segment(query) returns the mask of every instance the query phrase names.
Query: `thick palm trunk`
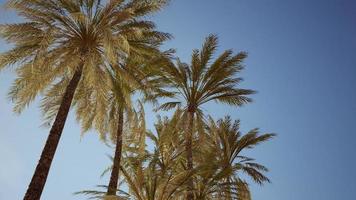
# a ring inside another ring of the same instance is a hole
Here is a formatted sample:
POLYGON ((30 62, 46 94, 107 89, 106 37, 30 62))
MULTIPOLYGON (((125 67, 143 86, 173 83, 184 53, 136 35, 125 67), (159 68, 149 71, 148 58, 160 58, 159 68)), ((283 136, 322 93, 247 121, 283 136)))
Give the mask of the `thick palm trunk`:
POLYGON ((49 133, 46 143, 44 147, 39 161, 36 167, 35 172, 32 178, 29 186, 25 195, 24 200, 39 200, 41 196, 51 165, 53 159, 61 136, 70 108, 74 95, 76 89, 80 80, 82 74, 82 70, 83 66, 81 65, 79 69, 75 72, 67 87, 57 114, 54 122, 49 133))
POLYGON ((120 109, 119 114, 119 119, 117 131, 116 147, 115 152, 113 163, 113 168, 111 172, 110 180, 107 192, 107 195, 116 195, 116 193, 118 185, 119 173, 121 158, 122 151, 122 147, 123 139, 122 141, 123 123, 123 111, 124 110, 120 109))
MULTIPOLYGON (((185 146, 187 163, 187 170, 192 170, 193 168, 193 152, 192 148, 193 134, 194 114, 194 112, 190 111, 188 111, 187 116, 188 114, 187 118, 186 137, 186 142, 185 146)), ((193 191, 194 187, 193 183, 193 179, 194 178, 190 177, 187 182, 187 200, 192 200, 194 199, 194 195, 193 191)))

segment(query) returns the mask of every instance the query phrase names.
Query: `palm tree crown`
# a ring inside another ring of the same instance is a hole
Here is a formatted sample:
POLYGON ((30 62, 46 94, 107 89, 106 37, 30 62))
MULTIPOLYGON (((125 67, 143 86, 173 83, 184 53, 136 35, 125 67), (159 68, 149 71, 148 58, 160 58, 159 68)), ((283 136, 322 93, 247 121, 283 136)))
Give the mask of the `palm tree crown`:
POLYGON ((234 55, 232 50, 226 50, 213 61, 212 62, 212 57, 217 49, 218 39, 216 35, 211 35, 206 38, 201 50, 194 49, 193 51, 190 65, 183 63, 179 60, 175 64, 171 62, 165 66, 162 76, 163 81, 167 83, 169 88, 172 92, 166 95, 177 100, 165 103, 160 106, 159 109, 167 110, 183 104, 186 111, 192 111, 201 113, 200 106, 208 102, 213 100, 218 102, 236 106, 240 106, 251 101, 251 99, 247 96, 254 93, 254 91, 246 89, 241 89, 236 87, 243 79, 235 76, 244 68, 242 64, 247 55, 244 51, 234 55))
MULTIPOLYGON (((50 87, 54 90, 61 85, 68 84, 68 80, 81 65, 83 69, 83 82, 79 87, 98 87, 107 88, 103 83, 107 73, 105 69, 109 64, 115 66, 129 54, 147 54, 158 51, 158 46, 171 35, 155 31, 155 24, 140 17, 158 11, 164 4, 160 3, 143 3, 137 0, 125 1, 111 0, 103 6, 99 0, 85 0, 81 1, 63 0, 12 0, 6 5, 16 10, 20 16, 25 18, 26 22, 15 24, 5 24, 0 27, 2 37, 14 45, 12 49, 0 55, 0 69, 15 64, 18 76, 11 89, 10 96, 16 104, 15 111, 19 112, 37 96, 50 87)), ((105 89, 97 90, 102 91, 101 95, 104 95, 105 89)))
POLYGON ((196 195, 197 199, 225 199, 230 200, 234 199, 241 200, 250 200, 249 187, 246 180, 240 174, 244 174, 258 184, 262 184, 270 180, 263 174, 269 170, 266 167, 258 163, 252 158, 243 155, 247 149, 251 149, 262 143, 266 142, 275 136, 275 134, 271 133, 260 134, 257 128, 251 130, 245 134, 242 134, 240 130, 240 121, 235 119, 234 123, 229 116, 222 119, 215 121, 210 117, 204 129, 205 140, 202 140, 198 150, 201 156, 197 157, 196 159, 199 170, 196 176, 197 181, 196 195))

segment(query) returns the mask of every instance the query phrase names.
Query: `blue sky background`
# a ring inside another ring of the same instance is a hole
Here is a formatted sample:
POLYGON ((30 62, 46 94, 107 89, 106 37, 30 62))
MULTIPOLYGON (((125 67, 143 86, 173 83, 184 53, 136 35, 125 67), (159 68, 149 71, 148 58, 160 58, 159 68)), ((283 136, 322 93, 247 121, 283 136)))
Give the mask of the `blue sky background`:
MULTIPOLYGON (((246 61, 246 70, 241 74, 245 78, 244 87, 257 90, 258 94, 254 95, 254 103, 239 109, 213 104, 206 105, 205 110, 217 118, 228 114, 241 121, 243 130, 259 127, 265 132, 278 132, 277 138, 246 153, 270 168, 269 176, 273 182, 262 187, 252 184, 253 197, 257 200, 315 200, 355 199, 356 193, 356 155, 356 103, 356 1, 352 0, 174 0, 165 10, 154 17, 160 29, 173 34, 176 38, 166 44, 165 48, 177 48, 177 54, 184 61, 189 61, 191 50, 200 47, 205 36, 213 32, 220 36, 220 51, 230 48, 248 51, 250 56, 246 61)), ((0 199, 22 199, 33 172, 48 133, 47 129, 40 127, 41 121, 37 100, 21 115, 11 113, 12 103, 5 97, 15 74, 10 69, 0 72, 0 199)), ((107 177, 101 179, 99 175, 109 162, 105 155, 112 151, 99 142, 96 133, 90 133, 80 139, 80 129, 71 115, 67 122, 42 198, 46 200, 80 200, 86 198, 71 195, 76 191, 107 183, 107 177)), ((16 20, 14 14, 0 9, 0 23, 10 22, 16 20)), ((156 114, 151 112, 147 105, 147 121, 151 128, 156 114)), ((0 39, 0 53, 9 47, 0 39)))

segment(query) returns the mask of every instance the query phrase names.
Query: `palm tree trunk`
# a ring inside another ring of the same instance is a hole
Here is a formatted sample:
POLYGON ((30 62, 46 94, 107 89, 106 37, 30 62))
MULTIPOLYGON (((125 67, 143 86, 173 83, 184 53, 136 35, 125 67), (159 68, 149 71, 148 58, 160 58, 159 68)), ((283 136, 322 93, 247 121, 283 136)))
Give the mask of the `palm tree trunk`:
POLYGON ((24 197, 24 200, 39 200, 41 196, 51 165, 53 159, 65 124, 76 89, 81 78, 83 65, 81 64, 80 66, 74 74, 68 85, 66 89, 60 106, 54 122, 49 133, 46 143, 41 154, 40 160, 37 165, 29 186, 24 197))
POLYGON ((111 172, 110 180, 107 192, 107 195, 116 195, 116 193, 118 186, 119 172, 121 159, 122 149, 122 145, 123 139, 122 141, 123 123, 123 110, 124 109, 120 108, 119 113, 119 117, 116 140, 116 146, 114 158, 113 163, 113 168, 111 172))
MULTIPOLYGON (((187 123, 186 132, 186 142, 185 146, 187 163, 187 170, 192 170, 193 168, 193 156, 192 143, 193 137, 192 139, 193 134, 194 116, 194 112, 192 111, 188 111, 187 123)), ((194 187, 193 182, 193 178, 191 177, 190 176, 187 182, 187 200, 192 200, 194 199, 194 195, 193 191, 194 187)))

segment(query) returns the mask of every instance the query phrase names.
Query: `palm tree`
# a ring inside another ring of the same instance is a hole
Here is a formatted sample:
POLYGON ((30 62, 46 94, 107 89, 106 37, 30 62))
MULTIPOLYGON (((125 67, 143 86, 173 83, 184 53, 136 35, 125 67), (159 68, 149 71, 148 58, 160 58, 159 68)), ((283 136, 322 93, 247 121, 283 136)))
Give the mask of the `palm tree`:
MULTIPOLYGON (((146 132, 145 119, 145 115, 142 102, 138 102, 140 109, 137 111, 131 107, 127 107, 123 106, 123 101, 115 101, 118 99, 113 99, 111 107, 111 117, 104 118, 106 120, 110 120, 109 124, 112 125, 107 128, 112 129, 112 132, 105 132, 103 136, 104 137, 109 133, 112 141, 115 145, 114 149, 115 149, 114 157, 110 156, 110 158, 113 164, 109 167, 105 169, 101 176, 103 176, 108 173, 110 173, 110 180, 109 185, 99 185, 98 187, 106 189, 106 191, 104 192, 96 190, 86 190, 74 193, 79 194, 89 195, 91 199, 125 199, 130 195, 117 187, 124 182, 118 183, 120 179, 119 172, 113 172, 116 170, 120 170, 122 161, 122 154, 125 160, 128 156, 129 158, 128 154, 132 155, 133 154, 142 156, 146 153, 145 148, 145 136, 146 132), (122 111, 122 118, 124 114, 123 110, 114 110, 121 106, 125 107, 126 119, 127 123, 121 124, 117 124, 118 120, 119 121, 117 113, 122 111), (112 183, 114 181, 116 185, 114 194, 108 194, 108 192, 114 190, 109 188, 112 183), (117 137, 121 137, 121 141, 117 141, 117 137), (117 153, 117 149, 120 149, 121 152, 117 153), (119 191, 118 195, 115 194, 119 191), (116 135, 116 133, 121 135, 116 135), (114 125, 116 121, 116 125, 114 125)), ((131 98, 128 102, 131 104, 131 98)), ((118 81, 117 79, 112 81, 118 81)), ((114 94, 117 91, 113 91, 114 94)), ((86 119, 85 117, 80 119, 86 119)))
MULTIPOLYGON (((123 139, 122 137, 124 113, 126 111, 127 120, 130 120, 130 115, 133 111, 131 99, 132 95, 136 94, 140 91, 148 98, 152 101, 155 100, 149 97, 153 91, 157 91, 161 89, 157 83, 157 79, 150 74, 151 69, 160 66, 161 62, 165 61, 171 52, 169 50, 168 52, 160 53, 149 58, 133 58, 129 57, 126 61, 126 63, 121 65, 121 73, 117 73, 111 78, 112 82, 112 88, 111 101, 107 104, 111 107, 109 113, 104 117, 98 117, 107 120, 106 124, 110 127, 117 127, 117 131, 113 133, 113 129, 109 130, 111 134, 116 140, 115 144, 116 146, 110 180, 108 187, 107 195, 111 195, 115 196, 116 194, 119 177, 120 166, 122 154, 123 139), (116 112, 119 119, 116 119, 116 112)), ((144 115, 143 106, 140 102, 141 109, 140 110, 140 120, 133 121, 139 123, 144 123, 144 115)), ((139 133, 145 132, 145 126, 143 125, 144 130, 140 129, 139 133)), ((130 128, 134 131, 137 127, 132 127, 130 128)), ((144 140, 144 135, 139 141, 144 140)), ((141 145, 141 149, 145 147, 141 145)), ((87 117, 82 115, 82 118, 87 117)))
MULTIPOLYGON (((232 50, 226 50, 212 62, 212 57, 215 52, 217 47, 218 39, 216 35, 209 35, 206 39, 200 51, 196 49, 193 51, 190 65, 181 62, 177 60, 176 64, 171 62, 167 63, 162 71, 162 81, 167 83, 169 91, 165 96, 172 97, 173 101, 162 104, 158 109, 168 110, 178 106, 183 106, 185 111, 186 123, 186 145, 186 154, 187 170, 193 170, 193 154, 192 145, 194 133, 195 120, 200 120, 203 116, 201 106, 208 102, 213 101, 235 106, 240 106, 251 101, 248 95, 253 94, 254 90, 240 89, 236 87, 242 79, 235 76, 244 68, 242 62, 248 55, 244 52, 240 52, 234 55, 232 50)), ((193 179, 190 179, 188 185, 187 200, 193 200, 193 179)))
POLYGON ((124 81, 120 80, 120 75, 119 77, 117 73, 116 76, 112 77, 112 101, 115 101, 110 104, 111 108, 109 114, 108 124, 113 127, 117 127, 116 131, 111 130, 111 135, 117 140, 113 143, 115 144, 115 149, 113 161, 113 167, 111 171, 111 175, 106 195, 110 196, 111 195, 115 195, 118 188, 119 172, 120 167, 122 150, 123 140, 123 128, 125 110, 129 114, 131 107, 131 97, 133 92, 133 88, 124 81))
POLYGON ((0 36, 15 46, 0 55, 0 69, 15 64, 18 77, 13 84, 9 95, 15 103, 15 112, 21 112, 38 94, 44 94, 50 96, 57 96, 57 102, 43 109, 49 110, 47 118, 54 119, 50 132, 30 184, 24 198, 26 200, 38 200, 43 190, 55 152, 59 142, 72 101, 81 98, 75 94, 76 90, 90 88, 95 90, 96 95, 105 98, 108 87, 104 84, 108 78, 105 67, 109 64, 114 66, 129 54, 145 54, 157 51, 159 44, 171 36, 156 31, 153 22, 142 20, 141 17, 159 10, 164 4, 163 0, 154 2, 133 0, 128 1, 112 0, 103 5, 100 0, 85 0, 81 1, 59 0, 10 0, 7 5, 10 8, 15 9, 20 16, 24 17, 27 21, 21 23, 1 25, 0 36))
POLYGON ((200 169, 197 174, 197 187, 195 191, 196 199, 223 199, 230 200, 234 199, 239 200, 250 200, 249 188, 247 182, 240 177, 240 174, 245 174, 250 177, 253 181, 259 184, 263 184, 265 182, 269 182, 269 179, 263 174, 269 170, 264 166, 255 162, 254 159, 241 155, 242 151, 253 148, 259 144, 268 141, 276 135, 272 133, 262 134, 260 136, 258 129, 254 129, 243 135, 240 131, 240 121, 232 121, 230 117, 226 117, 215 122, 210 116, 209 122, 205 129, 205 133, 200 134, 205 134, 206 139, 203 145, 200 145, 201 156, 196 159, 200 169))
MULTIPOLYGON (((125 138, 123 160, 120 169, 123 175, 123 179, 122 183, 125 182, 129 191, 118 190, 120 194, 119 198, 124 199, 149 200, 174 200, 183 198, 184 184, 192 174, 184 170, 182 163, 183 161, 184 143, 183 132, 181 128, 182 121, 181 116, 182 112, 178 110, 171 119, 158 117, 158 122, 155 124, 156 132, 152 133, 146 130, 143 107, 141 103, 139 112, 132 111, 130 123, 129 121, 130 126, 125 128, 125 138), (154 150, 149 151, 146 147, 147 143, 146 137, 151 139, 154 150)), ((107 199, 109 196, 104 192, 96 190, 86 190, 75 193, 87 195, 91 198, 100 199, 107 199)), ((110 167, 103 172, 107 173, 114 167, 110 167)), ((106 189, 108 186, 99 186, 106 189)))
MULTIPOLYGON (((118 184, 123 143, 123 132, 125 117, 127 122, 132 124, 131 120, 133 109, 133 105, 131 97, 141 91, 148 96, 150 90, 156 90, 152 82, 156 80, 148 75, 151 66, 159 65, 161 54, 157 54, 156 57, 145 58, 133 57, 128 57, 124 62, 119 63, 118 67, 108 72, 110 75, 110 89, 108 92, 107 99, 86 98, 82 98, 75 101, 77 105, 77 118, 82 125, 83 133, 92 128, 97 130, 106 142, 106 135, 109 134, 111 140, 115 146, 115 150, 113 160, 113 166, 111 170, 110 182, 108 186, 106 196, 115 196, 118 188, 118 184)), ((84 93, 88 93, 87 91, 83 91, 84 93)))

